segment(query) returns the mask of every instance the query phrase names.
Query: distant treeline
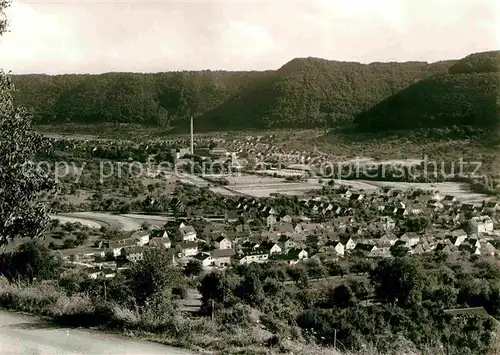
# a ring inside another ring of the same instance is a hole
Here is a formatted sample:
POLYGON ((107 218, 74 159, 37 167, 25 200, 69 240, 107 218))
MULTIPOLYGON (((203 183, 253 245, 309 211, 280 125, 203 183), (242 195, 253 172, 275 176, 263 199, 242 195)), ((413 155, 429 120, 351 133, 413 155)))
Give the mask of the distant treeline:
POLYGON ((359 128, 366 131, 446 127, 459 126, 471 126, 476 128, 487 129, 495 133, 500 117, 500 51, 473 54, 456 63, 450 67, 448 74, 440 74, 422 80, 402 90, 397 94, 386 99, 369 110, 358 115, 355 120, 359 128))
POLYGON ((423 62, 361 64, 357 63, 331 61, 314 58, 293 59, 276 71, 252 72, 201 71, 195 72, 170 72, 151 74, 127 73, 110 73, 98 75, 24 75, 12 76, 17 89, 16 98, 19 103, 31 109, 37 124, 78 123, 136 123, 166 126, 188 127, 190 114, 195 116, 197 130, 209 130, 249 128, 296 127, 324 127, 352 121, 354 116, 396 93, 415 82, 434 74, 445 73, 454 62, 441 62, 430 64, 423 62))

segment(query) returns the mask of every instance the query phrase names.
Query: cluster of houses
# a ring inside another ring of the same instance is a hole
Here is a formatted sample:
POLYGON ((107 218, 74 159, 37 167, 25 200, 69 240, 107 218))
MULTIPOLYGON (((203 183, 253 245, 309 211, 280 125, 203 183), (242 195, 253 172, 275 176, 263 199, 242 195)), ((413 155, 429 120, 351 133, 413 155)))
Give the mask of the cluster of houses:
POLYGON ((302 215, 298 216, 287 214, 270 199, 243 197, 234 203, 236 207, 221 220, 207 221, 196 229, 187 222, 173 221, 161 228, 148 231, 138 231, 129 238, 101 243, 98 253, 133 262, 141 261, 149 248, 162 248, 168 250, 172 257, 172 263, 184 265, 190 260, 198 260, 204 268, 223 268, 231 264, 263 263, 270 261, 281 262, 291 265, 313 258, 322 262, 333 261, 353 255, 369 258, 383 258, 393 256, 396 246, 410 254, 420 254, 433 251, 441 251, 448 254, 468 252, 472 255, 496 256, 500 247, 500 205, 494 201, 472 204, 461 203, 453 196, 443 196, 435 191, 403 191, 391 188, 382 188, 372 193, 352 190, 344 186, 333 187, 334 194, 303 198, 299 202, 302 215), (424 225, 413 226, 408 221, 415 221, 424 225), (259 224, 253 223, 258 218, 259 224))

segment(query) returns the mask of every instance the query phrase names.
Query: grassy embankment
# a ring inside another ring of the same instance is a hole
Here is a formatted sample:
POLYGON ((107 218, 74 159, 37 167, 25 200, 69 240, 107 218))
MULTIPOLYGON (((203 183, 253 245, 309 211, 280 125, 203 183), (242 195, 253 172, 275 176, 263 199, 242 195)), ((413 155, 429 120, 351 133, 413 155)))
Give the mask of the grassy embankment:
MULTIPOLYGON (((37 315, 58 325, 70 327, 92 327, 140 339, 153 341, 167 345, 199 351, 208 351, 215 354, 258 354, 299 353, 333 355, 340 354, 335 350, 285 339, 273 346, 269 346, 266 341, 270 334, 255 322, 249 327, 240 327, 233 325, 227 326, 217 319, 186 317, 180 314, 172 318, 164 319, 156 312, 149 312, 141 313, 110 303, 94 304, 86 294, 68 296, 52 283, 42 283, 30 285, 10 283, 3 279, 0 283, 0 308, 37 315)), ((365 354, 376 354, 368 350, 365 354)))

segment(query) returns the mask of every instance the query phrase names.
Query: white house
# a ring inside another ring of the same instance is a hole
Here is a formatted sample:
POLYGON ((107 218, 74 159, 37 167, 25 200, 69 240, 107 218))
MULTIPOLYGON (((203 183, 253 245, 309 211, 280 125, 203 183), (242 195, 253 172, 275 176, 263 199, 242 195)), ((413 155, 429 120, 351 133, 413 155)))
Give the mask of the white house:
POLYGON ((150 239, 155 238, 164 238, 169 239, 169 236, 167 231, 166 230, 158 229, 154 229, 150 231, 149 235, 150 239))
POLYGON ((139 246, 124 248, 123 253, 128 261, 133 262, 135 262, 140 261, 144 259, 144 247, 139 246))
POLYGON ((457 198, 455 196, 449 195, 445 195, 444 198, 442 198, 441 202, 446 205, 448 205, 453 204, 457 202, 457 198))
POLYGON ((210 254, 201 252, 201 253, 196 254, 194 257, 196 259, 200 262, 202 266, 206 268, 207 267, 211 266, 213 262, 213 260, 210 254))
POLYGON ((244 250, 246 251, 240 250, 240 251, 236 257, 237 260, 239 264, 243 264, 260 263, 267 262, 269 258, 269 254, 267 250, 259 249, 253 249, 251 250, 244 250))
POLYGON ((295 247, 295 243, 293 239, 291 237, 287 236, 281 236, 278 240, 278 245, 282 252, 289 252, 287 251, 295 247))
POLYGON ((216 249, 211 252, 211 256, 213 263, 213 265, 219 267, 223 267, 228 266, 231 262, 231 257, 235 256, 235 251, 232 249, 216 249))
POLYGON ((179 235, 181 240, 184 241, 189 241, 194 242, 196 239, 197 234, 195 230, 192 226, 188 225, 183 225, 185 226, 179 227, 178 231, 178 235, 179 235))
POLYGON ((132 238, 127 238, 121 240, 109 242, 108 247, 109 245, 109 251, 114 255, 112 256, 117 257, 121 255, 122 248, 135 246, 137 245, 137 241, 132 238))
POLYGON ((332 244, 327 246, 330 247, 334 250, 336 254, 340 256, 344 256, 345 252, 345 247, 341 242, 337 241, 336 241, 332 244))
POLYGON ((281 247, 277 244, 275 244, 277 243, 273 244, 271 248, 269 249, 269 253, 270 255, 277 254, 281 253, 282 251, 281 247))
POLYGON ((420 237, 416 233, 410 232, 402 235, 399 239, 401 241, 405 243, 407 247, 412 247, 418 244, 420 240, 420 237))
POLYGON ((277 243, 275 243, 267 241, 267 242, 262 243, 261 247, 264 249, 268 250, 270 255, 279 254, 283 253, 282 252, 282 247, 277 243))
POLYGON ((460 246, 467 238, 467 234, 465 231, 461 230, 455 230, 457 231, 453 231, 451 235, 448 239, 452 242, 452 244, 456 246, 460 246))
POLYGON ((196 242, 192 241, 183 241, 185 242, 181 242, 176 246, 176 250, 181 253, 185 256, 193 256, 197 254, 198 252, 198 246, 196 242))
POLYGON ((471 233, 477 234, 480 233, 489 233, 493 232, 493 223, 492 219, 488 216, 482 216, 478 217, 472 217, 469 221, 469 226, 471 233))
POLYGON ((344 246, 345 250, 351 250, 355 249, 356 245, 356 242, 351 238, 345 238, 340 240, 342 241, 341 242, 344 246))
POLYGON ((270 214, 270 215, 266 217, 266 225, 269 227, 275 225, 277 223, 277 219, 275 215, 274 214, 270 214))
POLYGON ((398 239, 394 234, 390 234, 390 233, 384 235, 377 240, 376 243, 379 247, 389 247, 394 245, 398 240, 398 239))
POLYGON ((222 236, 221 236, 217 238, 214 243, 215 248, 220 249, 231 249, 232 247, 232 243, 230 239, 226 237, 222 236))
POLYGON ((291 249, 287 254, 279 256, 278 260, 286 261, 288 264, 293 265, 299 262, 299 261, 308 259, 308 253, 304 249, 300 249, 296 248, 298 249, 291 249))
POLYGON ((385 231, 393 230, 395 228, 396 224, 395 220, 392 217, 388 216, 384 216, 380 217, 379 221, 385 231))
POLYGON ((489 242, 480 242, 480 247, 479 247, 481 255, 488 256, 494 256, 497 252, 496 248, 489 242))
POLYGON ((141 231, 136 233, 133 235, 134 240, 136 240, 138 246, 143 246, 147 244, 149 242, 150 238, 149 232, 145 231, 141 231))
POLYGON ((154 247, 159 248, 163 247, 167 249, 171 248, 171 242, 169 238, 168 237, 166 238, 151 238, 148 244, 150 247, 154 247))

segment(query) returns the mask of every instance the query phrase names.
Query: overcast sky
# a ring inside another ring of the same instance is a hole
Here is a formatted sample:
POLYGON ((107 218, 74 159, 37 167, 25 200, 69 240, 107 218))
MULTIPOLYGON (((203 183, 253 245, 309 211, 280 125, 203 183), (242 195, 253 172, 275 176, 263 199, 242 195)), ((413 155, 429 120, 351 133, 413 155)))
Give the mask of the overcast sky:
POLYGON ((367 62, 380 61, 431 61, 460 58, 472 52, 500 49, 500 0, 346 0, 182 1, 158 0, 154 1, 26 0, 15 1, 7 13, 10 23, 10 31, 0 39, 0 68, 18 73, 95 73, 113 71, 156 72, 160 71, 209 69, 248 70, 277 69, 292 58, 310 56, 336 60, 367 62))

